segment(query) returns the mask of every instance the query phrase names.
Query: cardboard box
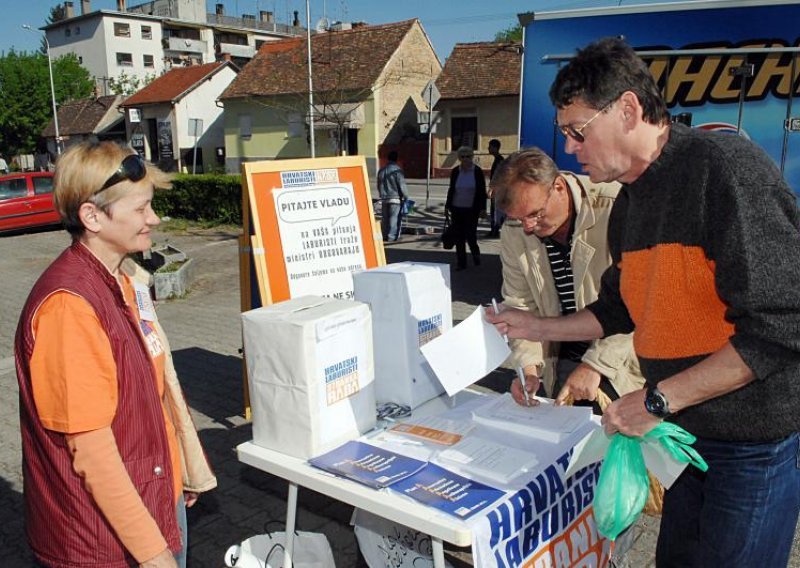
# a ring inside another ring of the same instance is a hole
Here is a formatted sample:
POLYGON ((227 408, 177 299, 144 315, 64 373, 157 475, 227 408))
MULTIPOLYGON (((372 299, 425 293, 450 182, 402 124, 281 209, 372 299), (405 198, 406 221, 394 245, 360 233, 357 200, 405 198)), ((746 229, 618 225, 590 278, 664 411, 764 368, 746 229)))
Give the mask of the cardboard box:
POLYGON ((403 262, 353 273, 355 300, 369 303, 372 311, 373 333, 373 345, 375 356, 376 395, 378 402, 392 402, 409 406, 413 408, 445 392, 420 350, 421 346, 452 328, 452 305, 449 264, 403 262))
POLYGON ((376 422, 371 317, 369 307, 359 302, 307 296, 242 313, 244 342, 253 421, 253 441, 258 445, 304 459, 324 453, 372 429, 376 422))

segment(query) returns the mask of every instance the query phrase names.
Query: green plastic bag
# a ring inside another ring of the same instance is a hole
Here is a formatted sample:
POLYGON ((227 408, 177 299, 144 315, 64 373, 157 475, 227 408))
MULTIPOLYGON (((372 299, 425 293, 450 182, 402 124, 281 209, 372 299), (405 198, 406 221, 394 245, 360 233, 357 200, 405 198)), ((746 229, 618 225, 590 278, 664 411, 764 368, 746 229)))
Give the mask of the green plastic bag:
POLYGON ((626 436, 618 433, 613 435, 602 465, 594 499, 594 515, 598 532, 611 540, 615 540, 619 534, 636 520, 644 507, 649 489, 649 480, 638 438, 626 436))
POLYGON ((649 489, 649 481, 641 447, 642 440, 658 441, 677 460, 694 466, 703 471, 707 470, 708 466, 696 450, 690 446, 696 441, 695 437, 682 428, 672 423, 662 422, 641 438, 627 436, 619 433, 613 435, 602 466, 594 498, 594 514, 598 532, 611 540, 615 540, 619 534, 636 521, 645 504, 649 489))

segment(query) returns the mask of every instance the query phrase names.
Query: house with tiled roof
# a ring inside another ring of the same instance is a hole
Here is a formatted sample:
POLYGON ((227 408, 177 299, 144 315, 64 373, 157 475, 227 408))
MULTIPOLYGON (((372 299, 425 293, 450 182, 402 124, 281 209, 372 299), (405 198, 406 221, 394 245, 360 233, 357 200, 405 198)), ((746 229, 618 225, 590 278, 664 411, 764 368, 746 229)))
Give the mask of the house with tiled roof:
POLYGON ((131 146, 147 159, 167 171, 206 172, 224 168, 224 147, 223 108, 216 103, 220 95, 233 81, 238 71, 234 65, 227 61, 174 68, 159 77, 123 101, 120 106, 124 109, 127 137, 131 146))
MULTIPOLYGON (((124 97, 120 95, 109 95, 111 96, 92 97, 74 100, 62 103, 58 109, 57 116, 59 128, 58 133, 62 140, 62 149, 90 138, 95 138, 101 140, 125 140, 124 118, 119 108, 120 103, 124 97)), ((42 132, 42 137, 46 140, 48 152, 53 156, 57 155, 55 123, 52 119, 42 132)))
POLYGON ((417 19, 383 25, 340 25, 340 29, 314 34, 311 39, 313 114, 309 106, 308 53, 306 39, 286 39, 265 44, 220 97, 225 109, 226 166, 229 172, 238 172, 243 161, 307 157, 311 155, 310 128, 313 120, 316 156, 365 155, 370 173, 376 172, 380 147, 419 137, 417 112, 426 109, 420 93, 425 85, 439 74, 441 66, 426 33, 417 19))
POLYGON ((495 138, 501 141, 501 153, 506 154, 517 149, 518 141, 519 103, 522 52, 521 44, 513 42, 456 43, 436 83, 441 96, 435 108, 439 113, 439 122, 433 135, 433 167, 435 176, 446 176, 457 163, 456 150, 464 144, 475 149, 476 162, 487 171, 493 161, 487 150, 489 140, 495 138))

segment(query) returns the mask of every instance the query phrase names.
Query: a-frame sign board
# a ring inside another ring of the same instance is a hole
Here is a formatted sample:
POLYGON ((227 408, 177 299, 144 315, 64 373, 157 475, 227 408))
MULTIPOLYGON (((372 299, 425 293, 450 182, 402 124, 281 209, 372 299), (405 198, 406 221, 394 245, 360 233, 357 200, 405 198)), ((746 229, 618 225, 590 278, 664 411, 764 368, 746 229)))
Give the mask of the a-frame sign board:
MULTIPOLYGON (((252 162, 243 164, 243 211, 244 233, 240 242, 241 306, 244 311, 305 295, 352 298, 353 288, 351 272, 384 265, 385 258, 380 229, 375 219, 364 156, 346 156, 325 158, 252 162)), ((249 396, 245 379, 245 415, 249 418, 249 396)))

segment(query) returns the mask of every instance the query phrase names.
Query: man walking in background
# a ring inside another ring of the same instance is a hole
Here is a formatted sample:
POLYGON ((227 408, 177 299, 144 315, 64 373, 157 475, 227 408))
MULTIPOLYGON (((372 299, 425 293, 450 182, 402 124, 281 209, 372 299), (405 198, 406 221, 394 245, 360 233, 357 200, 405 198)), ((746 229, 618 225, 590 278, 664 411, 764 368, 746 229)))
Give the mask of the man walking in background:
POLYGON ((398 240, 401 229, 402 207, 403 202, 407 197, 407 189, 403 171, 397 163, 398 151, 390 151, 388 155, 388 164, 379 170, 377 177, 378 187, 382 205, 381 229, 384 242, 393 242, 398 240))
MULTIPOLYGON (((505 213, 496 207, 496 201, 490 186, 489 196, 490 200, 490 230, 489 237, 497 238, 501 227, 505 218, 505 213)), ((501 142, 497 139, 491 139, 488 144, 488 153, 493 156, 493 160, 490 171, 490 182, 494 177, 495 173, 505 158, 500 154, 501 142)))

